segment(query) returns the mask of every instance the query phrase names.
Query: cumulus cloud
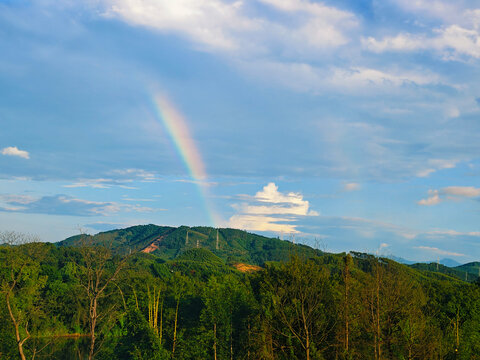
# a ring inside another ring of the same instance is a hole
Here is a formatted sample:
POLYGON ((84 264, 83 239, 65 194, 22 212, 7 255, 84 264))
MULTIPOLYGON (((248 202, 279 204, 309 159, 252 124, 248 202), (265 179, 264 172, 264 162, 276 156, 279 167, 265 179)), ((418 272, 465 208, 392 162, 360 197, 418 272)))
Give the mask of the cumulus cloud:
POLYGON ((30 154, 27 151, 21 150, 16 147, 6 147, 1 150, 2 155, 11 156, 22 157, 20 158, 28 159, 30 158, 30 154))
POLYGON ((298 232, 295 224, 289 224, 295 222, 301 217, 318 215, 317 212, 309 209, 309 202, 303 199, 302 194, 292 192, 284 193, 278 191, 278 186, 273 182, 266 185, 262 190, 257 192, 254 196, 241 196, 245 201, 241 203, 231 205, 238 213, 229 219, 229 226, 237 228, 260 231, 274 231, 279 232, 294 233, 298 232))

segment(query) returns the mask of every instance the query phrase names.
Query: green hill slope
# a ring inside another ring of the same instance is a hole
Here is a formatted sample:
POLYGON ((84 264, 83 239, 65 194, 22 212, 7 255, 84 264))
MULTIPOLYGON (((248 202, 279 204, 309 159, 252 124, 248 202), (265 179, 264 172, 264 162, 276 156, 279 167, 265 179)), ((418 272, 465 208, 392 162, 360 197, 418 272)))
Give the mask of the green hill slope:
POLYGON ((191 249, 199 248, 208 250, 217 257, 228 263, 241 262, 258 265, 262 265, 267 261, 283 261, 288 260, 291 254, 295 253, 304 256, 311 256, 321 254, 321 251, 301 244, 295 244, 275 238, 271 238, 239 230, 227 228, 216 229, 211 227, 191 227, 183 226, 177 227, 160 226, 149 224, 104 232, 94 235, 79 235, 68 238, 58 243, 57 246, 66 246, 79 245, 83 242, 94 244, 105 244, 117 252, 136 251, 148 252, 164 260, 172 260, 191 249))
MULTIPOLYGON (((417 264, 408 265, 412 268, 433 273, 441 274, 458 279, 470 282, 475 282, 478 278, 478 266, 467 266, 467 264, 452 268, 445 266, 441 264, 433 263, 415 263, 417 264)), ((478 263, 469 263, 472 264, 480 264, 478 263)))
POLYGON ((480 275, 480 262, 472 262, 458 266, 455 267, 454 270, 455 269, 462 272, 466 272, 473 275, 478 276, 480 275))

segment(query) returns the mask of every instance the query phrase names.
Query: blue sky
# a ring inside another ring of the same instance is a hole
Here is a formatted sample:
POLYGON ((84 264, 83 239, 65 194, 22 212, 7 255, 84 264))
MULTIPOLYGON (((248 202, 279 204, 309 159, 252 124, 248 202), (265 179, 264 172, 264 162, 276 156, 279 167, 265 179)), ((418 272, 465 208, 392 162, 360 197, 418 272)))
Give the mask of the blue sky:
POLYGON ((392 254, 418 261, 449 257, 461 262, 479 260, 480 171, 480 1, 400 0, 364 1, 262 0, 240 1, 204 0, 71 0, 0 1, 0 229, 36 233, 45 241, 58 241, 83 229, 90 233, 138 224, 230 226, 320 246, 330 252, 354 250, 392 254), (176 133, 169 125, 185 130, 176 133))

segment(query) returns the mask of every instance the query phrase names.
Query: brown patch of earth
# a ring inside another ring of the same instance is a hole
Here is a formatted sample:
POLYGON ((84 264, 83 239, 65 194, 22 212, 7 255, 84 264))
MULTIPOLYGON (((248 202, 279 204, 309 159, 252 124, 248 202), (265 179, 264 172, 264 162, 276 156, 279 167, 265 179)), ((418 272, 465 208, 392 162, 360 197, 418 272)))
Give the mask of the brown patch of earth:
POLYGON ((159 247, 158 246, 160 243, 162 239, 163 241, 164 236, 161 236, 153 241, 150 245, 148 245, 145 249, 141 250, 141 252, 146 253, 150 253, 155 251, 158 250, 159 247))
POLYGON ((233 265, 238 271, 243 272, 250 272, 259 271, 263 269, 259 266, 247 264, 243 263, 237 263, 233 265))

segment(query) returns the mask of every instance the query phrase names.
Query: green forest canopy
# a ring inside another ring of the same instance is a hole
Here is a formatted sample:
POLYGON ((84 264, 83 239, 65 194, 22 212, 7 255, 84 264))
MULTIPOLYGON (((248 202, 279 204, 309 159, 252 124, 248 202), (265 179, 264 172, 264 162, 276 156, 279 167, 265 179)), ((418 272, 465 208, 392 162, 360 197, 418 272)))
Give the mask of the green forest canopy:
MULTIPOLYGON (((55 244, 30 242, 28 238, 16 237, 16 244, 0 246, 0 359, 90 359, 346 359, 476 359, 480 353, 480 291, 474 263, 451 269, 435 264, 402 265, 392 260, 361 253, 330 254, 308 247, 232 229, 218 229, 207 227, 165 227, 146 225, 101 233, 94 236, 79 235, 55 244), (246 273, 235 270, 238 263, 262 266, 260 270, 246 273), (150 253, 141 252, 152 244, 156 245, 150 253)), ((1 233, 5 241, 12 233, 1 233)))

